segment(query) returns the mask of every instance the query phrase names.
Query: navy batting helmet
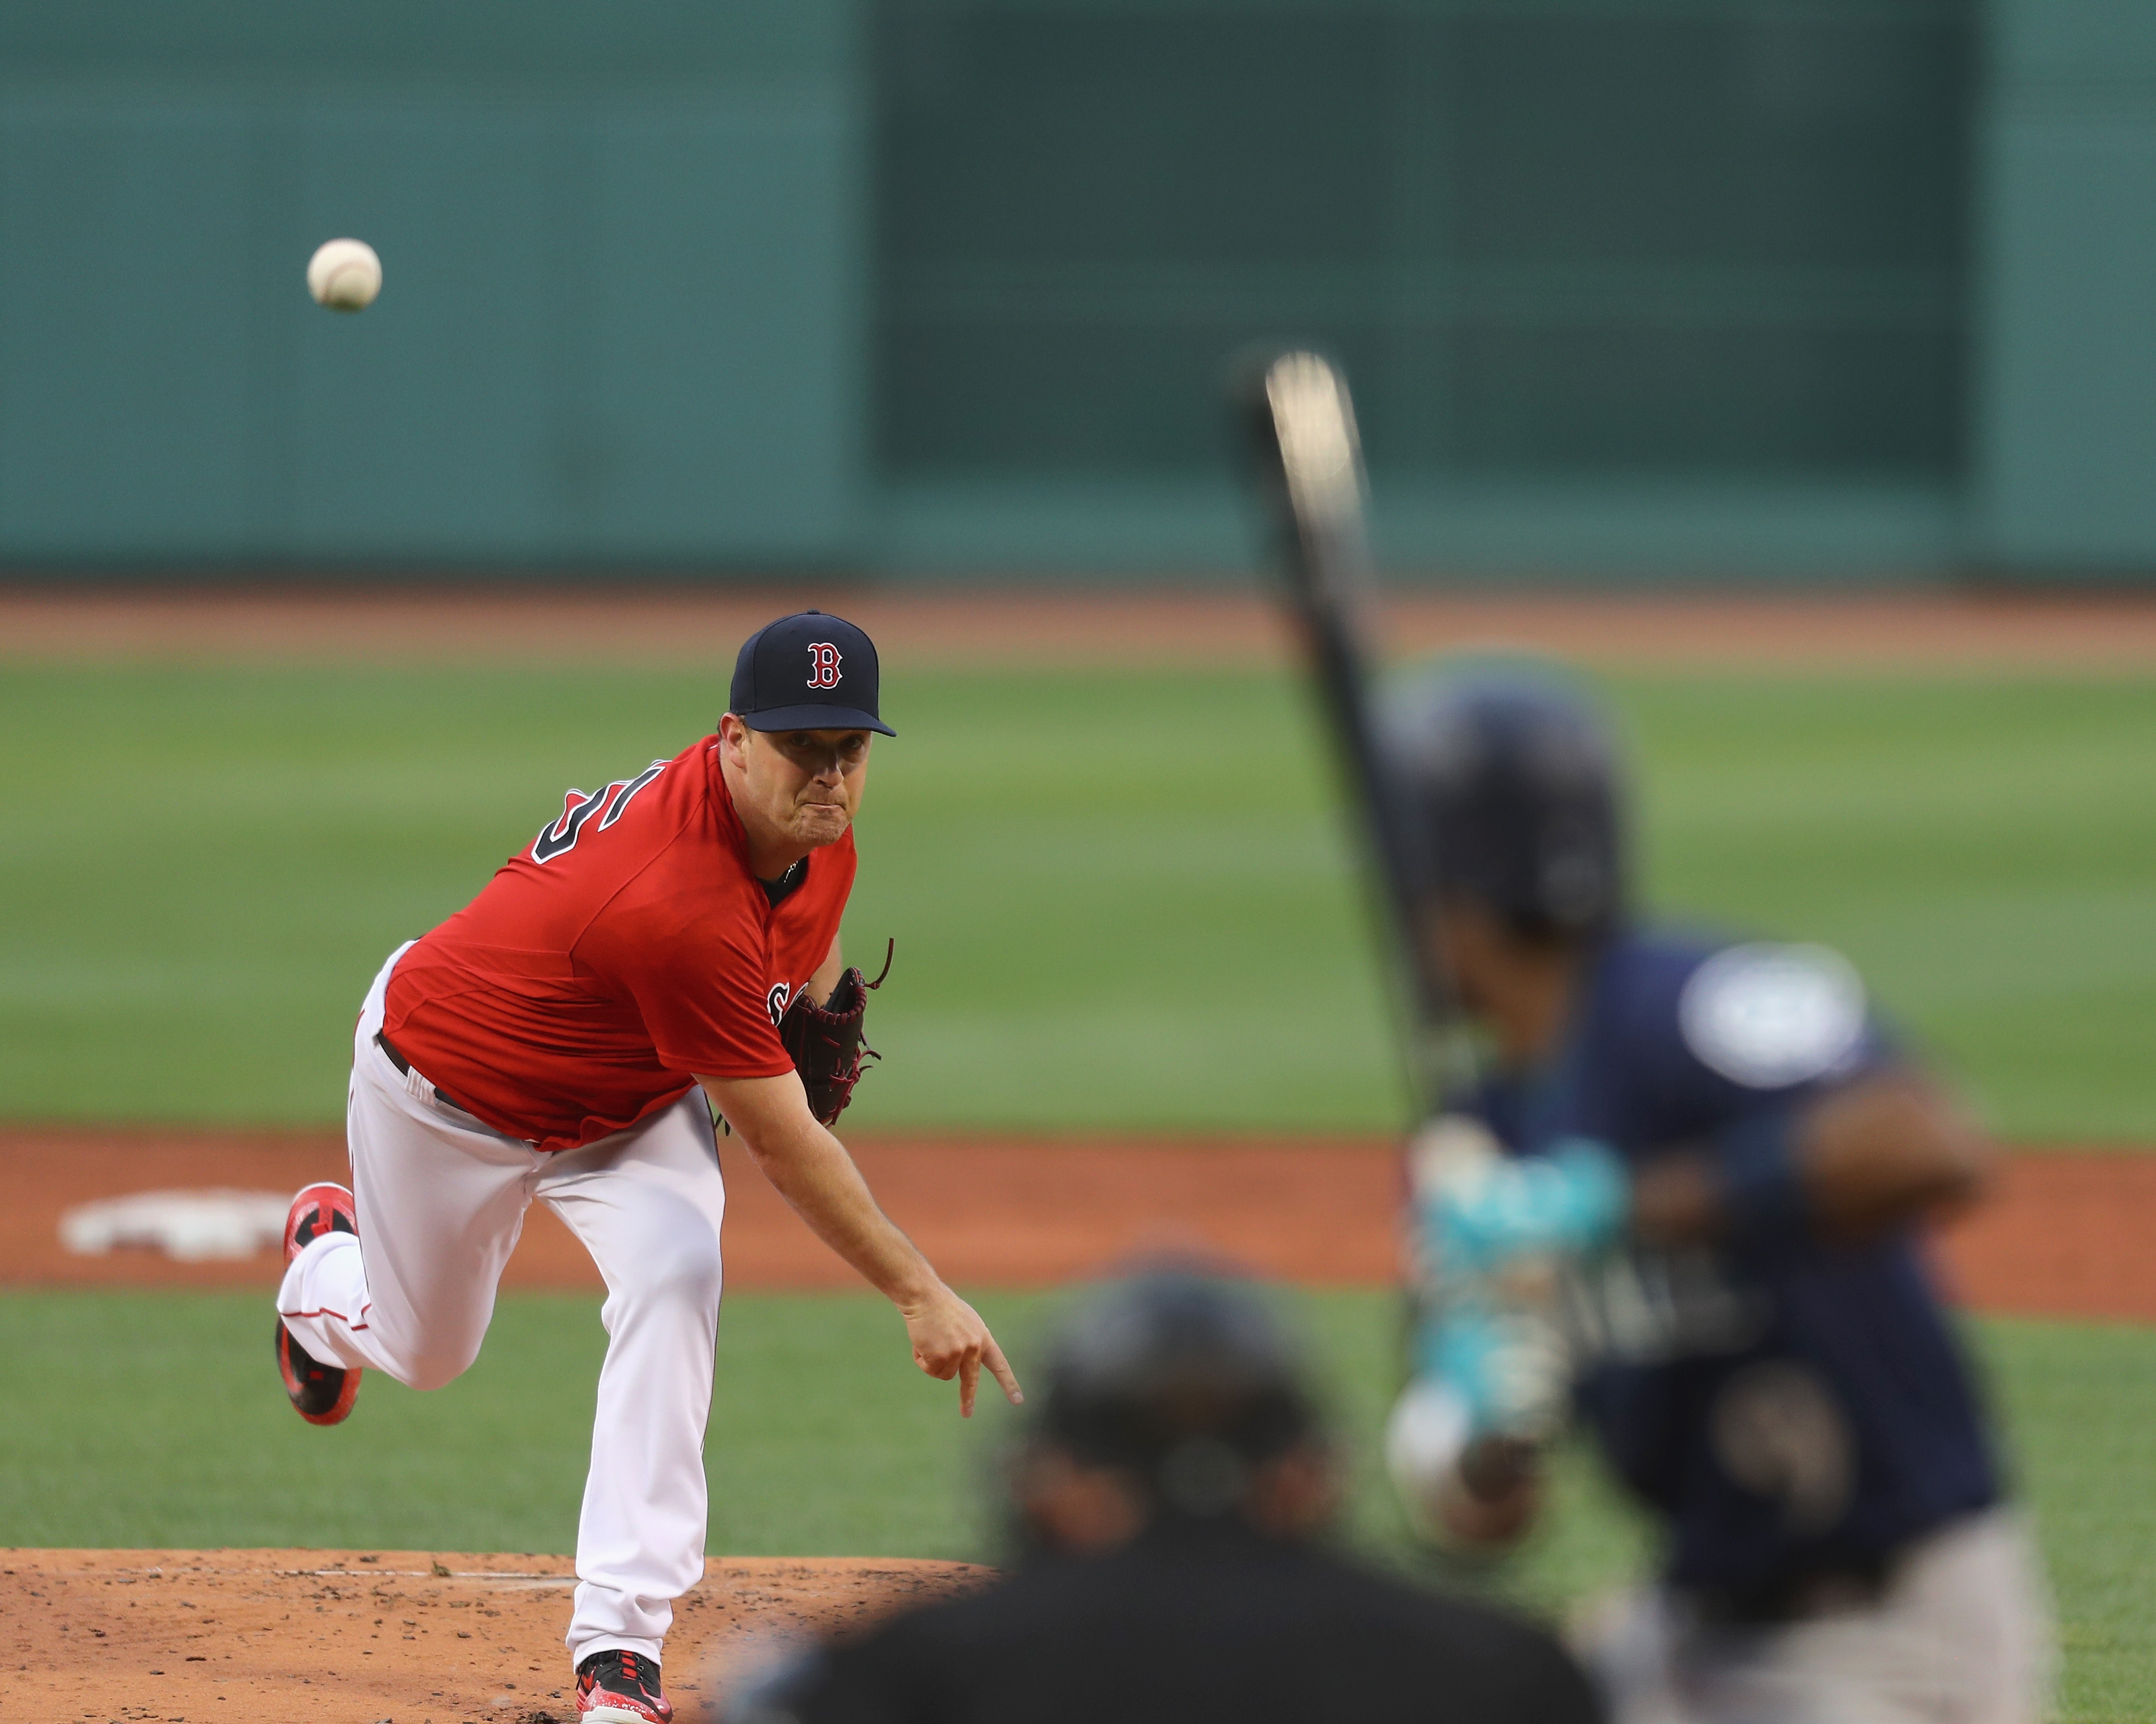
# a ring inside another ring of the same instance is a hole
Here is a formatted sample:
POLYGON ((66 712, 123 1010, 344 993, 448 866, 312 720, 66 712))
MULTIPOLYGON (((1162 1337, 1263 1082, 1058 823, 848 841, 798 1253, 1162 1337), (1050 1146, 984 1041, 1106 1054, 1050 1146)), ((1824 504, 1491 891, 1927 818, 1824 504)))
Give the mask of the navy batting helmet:
POLYGON ((1625 913, 1625 883, 1620 769, 1609 732, 1589 700, 1552 676, 1488 671, 1440 675, 1396 690, 1385 727, 1387 749, 1409 788, 1413 837, 1429 891, 1480 900, 1523 933, 1593 938, 1610 932, 1625 913))

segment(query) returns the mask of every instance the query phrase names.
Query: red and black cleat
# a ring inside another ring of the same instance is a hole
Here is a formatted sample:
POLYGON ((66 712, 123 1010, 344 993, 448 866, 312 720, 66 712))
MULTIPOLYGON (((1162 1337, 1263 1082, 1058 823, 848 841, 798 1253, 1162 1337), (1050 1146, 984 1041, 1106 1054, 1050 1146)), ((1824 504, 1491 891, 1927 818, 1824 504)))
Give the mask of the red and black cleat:
POLYGON ((325 1182, 310 1185, 298 1193, 290 1204, 285 1235, 284 1256, 288 1265, 314 1239, 330 1231, 358 1234, 355 1197, 348 1188, 336 1183, 325 1182))
POLYGON ((674 1711, 661 1693, 660 1665, 634 1652, 614 1649, 592 1654, 577 1666, 577 1704, 584 1724, 670 1724, 674 1711))
MULTIPOLYGON (((325 1426, 341 1423, 349 1415, 357 1396, 362 1370, 324 1365, 312 1358, 287 1330, 280 1316, 276 1325, 275 1344, 280 1373, 294 1408, 310 1423, 325 1426)), ((285 1258, 289 1265, 310 1242, 328 1232, 358 1233, 353 1193, 341 1185, 324 1182, 305 1188, 295 1198, 289 1213, 285 1238, 285 1258)))

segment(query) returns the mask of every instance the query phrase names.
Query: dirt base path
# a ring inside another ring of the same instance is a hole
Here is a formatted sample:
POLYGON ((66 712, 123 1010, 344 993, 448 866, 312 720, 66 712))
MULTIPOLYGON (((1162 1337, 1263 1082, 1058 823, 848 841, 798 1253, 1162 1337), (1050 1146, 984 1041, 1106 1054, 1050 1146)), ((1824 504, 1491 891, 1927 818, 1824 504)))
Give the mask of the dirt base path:
MULTIPOLYGON (((740 639, 770 617, 812 604, 838 610, 867 629, 891 667, 1286 664, 1292 655, 1286 629, 1254 582, 1180 590, 1114 587, 855 587, 825 581, 649 590, 416 585, 377 589, 0 589, 0 660, 63 661, 730 664, 740 639)), ((1875 669, 1900 672, 1938 667, 2145 673, 2156 664, 2156 598, 2139 593, 2063 595, 1948 593, 1770 594, 1444 594, 1396 591, 1384 611, 1388 647, 1405 655, 1473 645, 1525 648, 1612 664, 1875 669)))
MULTIPOLYGON (((1391 1147, 1378 1142, 1034 1142, 854 1137, 850 1145, 886 1206, 947 1275, 965 1285, 1025 1288, 1059 1285, 1147 1250, 1194 1249, 1276 1278, 1318 1285, 1383 1285, 1393 1278, 1398 1168, 1391 1147)), ((280 1266, 273 1251, 239 1260, 182 1263, 147 1249, 75 1255, 60 1243, 61 1219, 74 1205, 151 1190, 228 1188, 285 1194, 315 1178, 346 1178, 342 1141, 333 1133, 135 1132, 18 1130, 0 1134, 0 1162, 10 1172, 9 1202, 0 1212, 0 1285, 273 1285, 280 1266)), ((2010 1158, 1993 1200, 1942 1232, 1937 1244, 1949 1283, 1969 1305, 1992 1312, 2156 1321, 2156 1154, 2057 1151, 2010 1158)), ((846 1288, 857 1285, 728 1141, 721 1150, 730 1187, 726 1250, 730 1288, 846 1288)), ((599 1289, 589 1258, 552 1213, 535 1205, 504 1280, 511 1287, 599 1289)))
MULTIPOLYGON (((565 1724, 577 1716, 563 1634, 575 1575, 567 1557, 265 1550, 175 1551, 54 1551, 0 1549, 0 1623, 6 1624, 0 1689, 8 1717, 223 1724, 306 1719, 309 1724, 565 1724)), ((898 1559, 711 1559, 702 1583, 679 1600, 665 1677, 680 1724, 701 1724, 723 1691, 808 1636, 983 1581, 991 1572, 969 1565, 898 1559)))

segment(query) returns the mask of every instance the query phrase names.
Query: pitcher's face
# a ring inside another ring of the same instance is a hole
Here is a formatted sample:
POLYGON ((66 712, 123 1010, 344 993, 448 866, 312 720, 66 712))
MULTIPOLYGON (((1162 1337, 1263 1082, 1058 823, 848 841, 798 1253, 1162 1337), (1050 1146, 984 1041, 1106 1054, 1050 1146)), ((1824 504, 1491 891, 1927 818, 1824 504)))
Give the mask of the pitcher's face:
POLYGON ((757 732, 730 713, 721 721, 721 741, 738 773, 735 788, 737 810, 746 824, 767 840, 816 848, 834 843, 846 833, 856 815, 866 778, 872 736, 865 729, 757 732))

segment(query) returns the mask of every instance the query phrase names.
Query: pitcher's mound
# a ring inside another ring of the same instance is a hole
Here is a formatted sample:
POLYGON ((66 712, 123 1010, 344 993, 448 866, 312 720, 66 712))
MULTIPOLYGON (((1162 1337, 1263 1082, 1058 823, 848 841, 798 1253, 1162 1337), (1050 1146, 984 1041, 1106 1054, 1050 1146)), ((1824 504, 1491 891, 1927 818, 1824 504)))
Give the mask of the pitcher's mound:
MULTIPOLYGON (((234 1724, 289 1718, 312 1724, 530 1724, 576 1717, 564 1634, 575 1575, 567 1557, 292 1550, 105 1551, 0 1550, 0 1619, 8 1624, 5 1687, 15 1712, 55 1719, 234 1724)), ((992 1571, 968 1564, 877 1558, 711 1558, 702 1583, 679 1601, 665 1662, 666 1688, 684 1724, 708 1716, 723 1686, 782 1655, 787 1644, 985 1580, 992 1571)))

